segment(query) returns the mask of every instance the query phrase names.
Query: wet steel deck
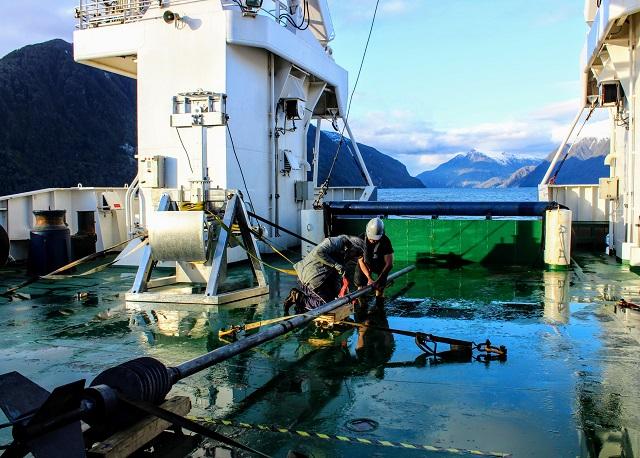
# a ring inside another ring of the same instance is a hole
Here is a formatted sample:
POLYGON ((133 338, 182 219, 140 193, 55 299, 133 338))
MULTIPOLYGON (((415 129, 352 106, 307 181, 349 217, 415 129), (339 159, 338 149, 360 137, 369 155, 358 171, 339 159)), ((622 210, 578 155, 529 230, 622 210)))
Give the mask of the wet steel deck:
MULTIPOLYGON (((412 338, 372 332, 361 336, 354 330, 332 339, 303 331, 281 338, 178 383, 172 393, 190 395, 194 405, 192 415, 279 426, 302 431, 475 450, 503 452, 519 456, 621 456, 637 456, 640 451, 640 344, 636 318, 614 313, 614 299, 639 297, 640 277, 605 257, 577 256, 581 268, 565 274, 522 269, 491 270, 474 264, 459 269, 419 268, 392 286, 388 294, 403 293, 386 305, 386 316, 373 317, 379 324, 475 341, 489 339, 510 349, 507 362, 434 363, 422 357, 412 338), (378 421, 378 428, 368 432, 353 432, 346 422, 362 417, 378 421)), ((115 268, 90 277, 38 283, 24 290, 25 297, 10 302, 0 297, 0 373, 16 369, 47 388, 81 378, 91 379, 104 368, 137 356, 150 355, 172 365, 222 345, 217 337, 220 327, 279 316, 282 312, 280 306, 294 279, 270 272, 271 296, 261 303, 244 307, 223 306, 217 307, 125 304, 124 293, 132 283, 134 270, 115 268), (88 292, 88 297, 76 297, 77 292, 88 292)), ((432 452, 224 427, 220 430, 271 455, 283 457, 291 448, 315 457, 346 456, 459 456, 452 452, 432 452)), ((0 290, 19 281, 22 273, 8 269, 0 270, 0 290)), ((231 270, 232 281, 243 282, 245 270, 231 270)), ((205 441, 193 456, 204 456, 209 445, 205 441)), ((8 429, 0 430, 0 444, 9 441, 8 429)))

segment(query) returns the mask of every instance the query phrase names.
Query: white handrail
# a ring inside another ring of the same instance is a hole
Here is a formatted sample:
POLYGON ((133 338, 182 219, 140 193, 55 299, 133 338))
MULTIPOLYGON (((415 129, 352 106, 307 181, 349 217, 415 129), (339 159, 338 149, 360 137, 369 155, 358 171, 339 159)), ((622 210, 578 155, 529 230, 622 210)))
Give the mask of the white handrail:
MULTIPOLYGON (((77 29, 86 29, 90 27, 95 27, 109 25, 116 25, 139 20, 145 14, 147 10, 152 4, 152 0, 79 0, 79 5, 75 11, 75 15, 78 20, 77 29)), ((288 26, 287 22, 280 18, 283 11, 289 13, 289 7, 287 2, 280 0, 272 0, 274 4, 273 10, 261 8, 262 12, 258 10, 257 13, 269 15, 277 22, 286 27, 288 26)), ((228 7, 233 6, 237 6, 237 3, 231 0, 224 0, 223 6, 228 7)))
POLYGON ((125 196, 125 221, 127 233, 130 237, 132 236, 134 223, 133 219, 133 197, 139 188, 139 175, 136 175, 134 179, 130 185, 127 189, 125 196))
POLYGON ((76 7, 76 17, 78 20, 77 29, 84 29, 101 25, 118 24, 137 20, 143 16, 151 4, 153 0, 80 0, 78 9, 76 7))

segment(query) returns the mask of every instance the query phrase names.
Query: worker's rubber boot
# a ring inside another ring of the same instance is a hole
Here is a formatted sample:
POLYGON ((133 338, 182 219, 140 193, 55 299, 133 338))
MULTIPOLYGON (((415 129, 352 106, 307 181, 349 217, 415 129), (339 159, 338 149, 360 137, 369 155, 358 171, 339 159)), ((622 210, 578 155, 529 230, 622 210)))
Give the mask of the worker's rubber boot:
POLYGON ((383 309, 384 307, 385 300, 384 296, 376 296, 375 299, 375 307, 378 308, 383 309))
POLYGON ((354 318, 357 323, 362 323, 366 319, 368 311, 368 303, 366 298, 360 297, 356 299, 354 307, 354 318))
POLYGON ((300 302, 302 293, 296 288, 292 288, 289 294, 285 300, 283 304, 284 308, 284 314, 285 316, 289 315, 290 310, 293 305, 294 311, 298 314, 298 306, 300 302))

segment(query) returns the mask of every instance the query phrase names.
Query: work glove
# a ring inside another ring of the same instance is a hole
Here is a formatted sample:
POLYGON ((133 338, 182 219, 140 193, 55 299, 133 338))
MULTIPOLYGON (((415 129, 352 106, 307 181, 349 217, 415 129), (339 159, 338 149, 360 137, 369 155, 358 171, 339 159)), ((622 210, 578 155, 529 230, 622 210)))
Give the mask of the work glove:
POLYGON ((337 271, 340 276, 344 276, 346 272, 345 273, 345 268, 341 265, 337 263, 334 265, 334 269, 337 271))

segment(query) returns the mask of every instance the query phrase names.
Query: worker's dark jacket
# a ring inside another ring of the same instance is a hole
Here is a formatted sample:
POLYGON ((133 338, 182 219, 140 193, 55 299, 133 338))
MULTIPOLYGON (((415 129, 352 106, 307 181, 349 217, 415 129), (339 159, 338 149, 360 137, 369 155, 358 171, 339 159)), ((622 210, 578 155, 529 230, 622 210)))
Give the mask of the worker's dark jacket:
MULTIPOLYGON (((364 257, 364 262, 372 273, 380 274, 385 266, 385 256, 393 253, 394 251, 390 240, 385 234, 377 242, 373 243, 367 239, 365 234, 361 234, 361 238, 363 238, 366 244, 366 251, 364 257)), ((358 266, 354 279, 356 286, 363 286, 367 284, 367 278, 358 266)), ((386 283, 386 278, 380 279, 382 284, 386 283)))
POLYGON ((338 265, 344 269, 346 267, 348 250, 352 246, 349 241, 349 237, 345 235, 339 235, 339 236, 326 238, 299 262, 294 265, 300 283, 305 293, 310 293, 311 296, 316 296, 326 302, 332 300, 336 297, 340 287, 340 280, 337 269, 338 265))

